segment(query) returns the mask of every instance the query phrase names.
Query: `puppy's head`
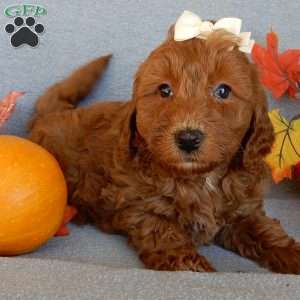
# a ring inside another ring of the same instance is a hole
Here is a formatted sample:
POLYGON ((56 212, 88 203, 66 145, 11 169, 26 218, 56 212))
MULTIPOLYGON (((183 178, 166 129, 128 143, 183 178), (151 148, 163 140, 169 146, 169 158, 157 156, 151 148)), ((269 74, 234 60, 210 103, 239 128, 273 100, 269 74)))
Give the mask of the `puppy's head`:
POLYGON ((165 42, 155 50, 151 54, 140 67, 136 75, 134 86, 133 100, 135 108, 134 116, 131 120, 131 127, 143 142, 152 159, 165 168, 174 170, 184 174, 208 172, 221 165, 229 165, 237 154, 242 150, 244 164, 252 160, 265 155, 270 149, 273 140, 272 127, 267 115, 266 101, 264 93, 259 83, 255 68, 243 53, 238 50, 236 37, 224 31, 215 31, 205 40, 196 38, 180 42, 174 41, 172 28, 165 42))

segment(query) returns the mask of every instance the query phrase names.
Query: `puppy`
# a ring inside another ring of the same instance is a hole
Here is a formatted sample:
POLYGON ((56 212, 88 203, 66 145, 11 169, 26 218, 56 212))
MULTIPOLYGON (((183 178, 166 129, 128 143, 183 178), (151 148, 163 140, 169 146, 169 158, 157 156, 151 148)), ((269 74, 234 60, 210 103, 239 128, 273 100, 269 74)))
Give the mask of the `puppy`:
POLYGON ((30 139, 48 149, 58 160, 67 179, 69 194, 69 203, 77 207, 80 213, 77 222, 82 223, 91 222, 105 232, 126 234, 146 267, 157 270, 212 272, 214 268, 198 251, 198 245, 215 243, 251 259, 275 272, 300 274, 300 245, 285 233, 278 221, 266 216, 263 205, 263 187, 269 172, 263 158, 270 152, 274 138, 272 126, 268 118, 266 99, 255 68, 238 48, 234 37, 223 30, 217 30, 208 36, 206 40, 194 38, 183 42, 175 42, 172 28, 166 40, 154 50, 137 71, 134 83, 132 99, 127 102, 111 102, 97 103, 87 107, 76 108, 77 103, 88 94, 108 63, 110 56, 100 58, 79 69, 67 79, 52 86, 37 101, 34 117, 30 126, 30 139))

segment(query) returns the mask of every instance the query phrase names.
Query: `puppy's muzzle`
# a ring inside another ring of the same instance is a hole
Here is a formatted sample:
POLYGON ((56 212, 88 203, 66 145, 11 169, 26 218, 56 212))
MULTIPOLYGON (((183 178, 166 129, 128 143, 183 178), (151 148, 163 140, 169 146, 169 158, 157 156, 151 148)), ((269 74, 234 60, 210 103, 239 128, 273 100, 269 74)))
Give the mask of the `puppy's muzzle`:
POLYGON ((203 133, 199 130, 197 129, 184 129, 186 130, 181 130, 176 133, 175 136, 175 141, 178 148, 183 151, 189 154, 190 153, 199 149, 204 137, 203 133))

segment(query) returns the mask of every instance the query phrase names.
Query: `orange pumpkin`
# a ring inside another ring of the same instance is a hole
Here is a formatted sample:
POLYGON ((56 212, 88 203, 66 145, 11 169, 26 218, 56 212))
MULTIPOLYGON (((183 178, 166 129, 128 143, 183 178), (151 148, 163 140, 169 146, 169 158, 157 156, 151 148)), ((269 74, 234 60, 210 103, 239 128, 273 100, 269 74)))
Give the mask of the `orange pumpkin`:
POLYGON ((51 154, 41 147, 25 139, 19 137, 0 135, 0 255, 10 256, 30 252, 38 248, 53 236, 59 228, 62 223, 67 200, 67 192, 66 183, 62 172, 57 162, 51 154))

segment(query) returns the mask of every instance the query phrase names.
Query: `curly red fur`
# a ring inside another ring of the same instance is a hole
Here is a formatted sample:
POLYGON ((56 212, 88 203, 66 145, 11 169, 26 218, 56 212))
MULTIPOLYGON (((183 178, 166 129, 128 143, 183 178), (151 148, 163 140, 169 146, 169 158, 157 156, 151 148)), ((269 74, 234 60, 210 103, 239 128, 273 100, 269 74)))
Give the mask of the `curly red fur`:
POLYGON ((197 251, 197 246, 216 242, 247 257, 251 258, 277 272, 288 273, 300 273, 300 255, 299 244, 295 242, 283 231, 278 222, 266 217, 263 207, 263 189, 268 170, 264 162, 264 156, 269 153, 273 142, 273 130, 267 115, 266 97, 259 82, 255 67, 248 60, 236 47, 236 41, 229 35, 220 31, 211 34, 207 40, 194 39, 183 42, 174 42, 171 29, 168 39, 153 52, 140 67, 135 78, 132 101, 124 102, 105 102, 75 109, 76 103, 87 94, 108 63, 109 56, 94 61, 75 72, 72 76, 50 88, 37 102, 36 113, 31 124, 31 139, 48 149, 58 159, 68 181, 70 203, 80 210, 80 222, 90 221, 106 232, 125 233, 147 267, 160 270, 214 271, 213 267, 197 251), (174 140, 175 132, 187 128, 200 129, 206 136, 199 150, 187 154, 179 150, 174 140), (213 88, 220 83, 231 85, 232 91, 229 99, 222 101, 213 96, 213 88), (164 99, 160 95, 157 87, 166 82, 173 88, 173 96, 164 99))

